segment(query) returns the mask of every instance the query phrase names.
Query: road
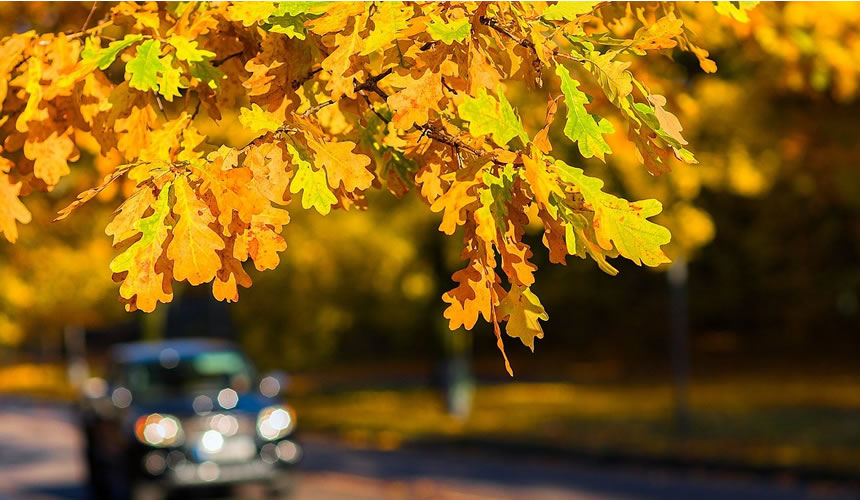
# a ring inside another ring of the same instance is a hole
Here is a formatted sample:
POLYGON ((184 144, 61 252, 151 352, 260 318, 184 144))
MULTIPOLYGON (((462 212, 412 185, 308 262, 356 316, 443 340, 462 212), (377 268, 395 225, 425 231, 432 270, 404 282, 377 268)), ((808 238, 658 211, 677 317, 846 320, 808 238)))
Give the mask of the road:
MULTIPOLYGON (((765 481, 711 476, 694 476, 676 471, 661 471, 550 462, 542 463, 499 457, 449 454, 423 451, 380 451, 349 448, 335 443, 314 440, 306 443, 304 466, 294 500, 392 500, 396 499, 471 500, 484 499, 507 500, 741 500, 860 499, 860 492, 765 481)), ((84 469, 80 459, 80 440, 72 413, 61 405, 38 405, 0 401, 0 500, 86 500, 88 496, 84 483, 84 469)))

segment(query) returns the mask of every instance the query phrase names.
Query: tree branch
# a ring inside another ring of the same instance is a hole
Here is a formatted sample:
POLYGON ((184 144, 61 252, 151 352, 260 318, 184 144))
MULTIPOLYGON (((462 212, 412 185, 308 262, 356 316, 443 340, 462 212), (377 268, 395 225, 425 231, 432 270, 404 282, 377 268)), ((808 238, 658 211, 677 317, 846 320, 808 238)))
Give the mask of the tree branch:
POLYGON ((306 75, 301 78, 297 80, 292 80, 291 85, 293 90, 296 90, 302 86, 306 82, 316 74, 320 72, 323 68, 317 68, 309 71, 306 75))

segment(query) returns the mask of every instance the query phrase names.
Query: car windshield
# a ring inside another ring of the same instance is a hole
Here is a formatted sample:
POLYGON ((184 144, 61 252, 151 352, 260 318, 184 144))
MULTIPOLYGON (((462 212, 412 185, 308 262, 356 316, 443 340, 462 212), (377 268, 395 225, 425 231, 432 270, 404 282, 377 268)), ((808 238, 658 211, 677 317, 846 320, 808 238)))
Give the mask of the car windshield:
POLYGON ((165 349, 158 360, 128 364, 126 368, 128 387, 136 397, 150 399, 167 395, 188 394, 218 390, 230 386, 239 392, 246 392, 249 388, 254 375, 252 367, 240 352, 229 350, 203 352, 187 357, 180 357, 171 349, 165 349))

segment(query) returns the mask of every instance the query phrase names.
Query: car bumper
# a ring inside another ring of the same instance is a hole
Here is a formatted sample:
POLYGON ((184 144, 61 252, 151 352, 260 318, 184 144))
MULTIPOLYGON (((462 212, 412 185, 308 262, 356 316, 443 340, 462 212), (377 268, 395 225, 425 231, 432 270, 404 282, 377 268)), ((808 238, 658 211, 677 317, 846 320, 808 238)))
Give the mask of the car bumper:
POLYGON ((267 463, 261 460, 255 460, 244 463, 220 464, 214 462, 194 463, 186 463, 179 465, 173 470, 166 474, 163 480, 167 485, 175 487, 186 487, 231 484, 248 482, 269 481, 274 479, 277 474, 282 474, 287 470, 282 466, 267 463))
POLYGON ((188 454, 175 450, 168 454, 160 450, 154 450, 143 457, 144 472, 141 479, 158 483, 169 489, 200 486, 219 485, 254 482, 281 482, 288 478, 289 474, 301 459, 302 447, 294 441, 286 439, 276 443, 267 444, 252 457, 245 461, 193 460, 188 454))

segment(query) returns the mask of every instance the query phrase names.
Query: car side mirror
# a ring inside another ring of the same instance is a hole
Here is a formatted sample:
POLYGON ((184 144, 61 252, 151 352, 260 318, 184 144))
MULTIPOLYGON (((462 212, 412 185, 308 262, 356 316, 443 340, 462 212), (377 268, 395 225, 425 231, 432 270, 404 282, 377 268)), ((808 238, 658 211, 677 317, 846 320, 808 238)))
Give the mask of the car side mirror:
POLYGON ((275 397, 280 394, 287 391, 289 384, 289 378, 286 373, 279 371, 271 371, 261 378, 259 385, 259 389, 262 394, 267 397, 275 397))

